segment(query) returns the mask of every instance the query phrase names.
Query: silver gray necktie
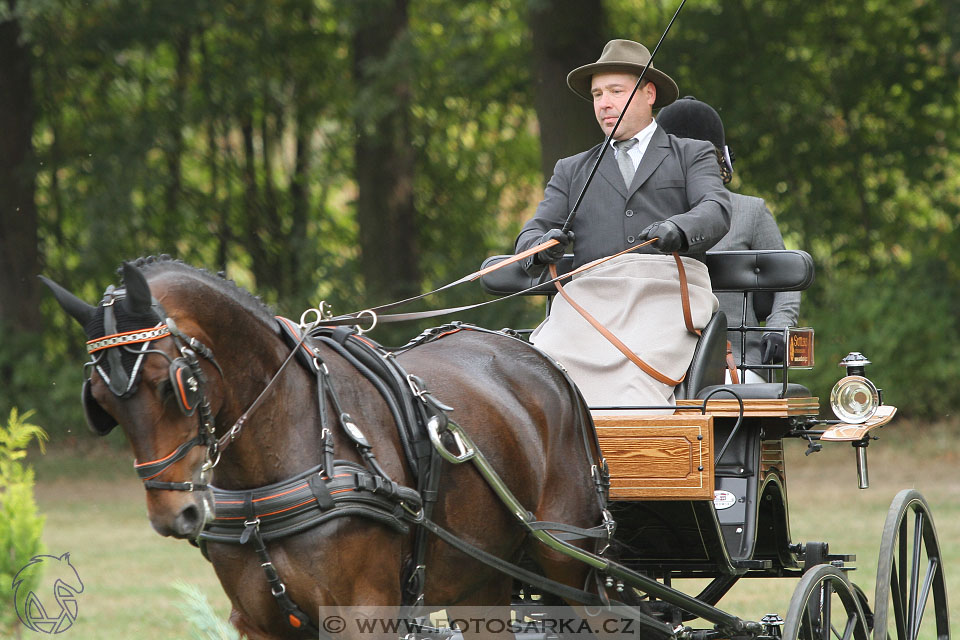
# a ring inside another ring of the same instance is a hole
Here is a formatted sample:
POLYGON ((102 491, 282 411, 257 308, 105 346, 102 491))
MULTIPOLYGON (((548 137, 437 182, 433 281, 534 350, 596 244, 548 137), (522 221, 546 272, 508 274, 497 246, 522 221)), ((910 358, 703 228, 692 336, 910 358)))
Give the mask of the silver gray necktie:
POLYGON ((628 151, 638 144, 637 138, 631 138, 627 140, 613 142, 618 151, 617 156, 617 162, 626 186, 629 187, 636 172, 636 168, 632 160, 628 151))

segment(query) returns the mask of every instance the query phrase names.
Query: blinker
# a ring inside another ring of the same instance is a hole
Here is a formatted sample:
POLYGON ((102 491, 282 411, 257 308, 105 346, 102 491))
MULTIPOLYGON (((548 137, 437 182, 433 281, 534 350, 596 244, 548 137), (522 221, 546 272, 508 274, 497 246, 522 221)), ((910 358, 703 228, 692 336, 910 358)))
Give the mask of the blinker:
POLYGON ((83 408, 87 425, 91 432, 98 436, 106 436, 118 423, 94 398, 90 387, 91 383, 89 379, 86 379, 83 384, 81 394, 83 408))
POLYGON ((193 416, 202 399, 202 387, 203 383, 202 372, 198 365, 194 365, 187 359, 194 354, 188 349, 183 349, 185 357, 178 358, 172 361, 169 368, 170 381, 180 409, 187 416, 193 416))

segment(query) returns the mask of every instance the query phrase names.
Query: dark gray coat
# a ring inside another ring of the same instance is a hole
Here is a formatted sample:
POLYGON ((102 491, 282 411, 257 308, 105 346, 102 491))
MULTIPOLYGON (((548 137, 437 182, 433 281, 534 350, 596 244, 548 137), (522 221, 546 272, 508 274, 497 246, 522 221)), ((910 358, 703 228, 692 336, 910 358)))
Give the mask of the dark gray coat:
MULTIPOLYGON (((771 213, 762 198, 730 193, 733 207, 730 231, 712 248, 717 251, 750 250, 781 250, 785 248, 782 236, 771 213)), ((778 292, 773 295, 773 301, 770 314, 766 319, 766 326, 779 328, 797 325, 801 296, 800 292, 778 292)), ((721 308, 725 312, 729 327, 739 326, 743 312, 743 294, 734 292, 716 292, 721 308)), ((760 364, 760 351, 761 332, 748 332, 746 338, 746 362, 750 364, 760 364)), ((754 305, 753 294, 748 294, 746 326, 758 326, 758 320, 754 305)), ((737 363, 740 363, 741 340, 740 333, 731 331, 728 335, 737 363)))
MULTIPOLYGON (((640 232, 651 223, 668 219, 676 223, 686 236, 690 248, 683 254, 703 261, 705 252, 728 232, 731 208, 729 193, 722 184, 714 148, 707 142, 677 138, 657 127, 643 156, 629 190, 625 184, 612 150, 608 149, 593 180, 588 188, 572 226, 575 236, 573 251, 576 266, 613 254, 639 242, 640 232)), ((547 230, 562 227, 583 187, 601 149, 602 143, 587 151, 558 161, 534 217, 525 224, 516 241, 515 251, 520 252, 535 245, 547 230)), ((523 265, 531 274, 542 270, 529 259, 523 265)), ((645 247, 638 252, 659 253, 651 247, 645 247)))

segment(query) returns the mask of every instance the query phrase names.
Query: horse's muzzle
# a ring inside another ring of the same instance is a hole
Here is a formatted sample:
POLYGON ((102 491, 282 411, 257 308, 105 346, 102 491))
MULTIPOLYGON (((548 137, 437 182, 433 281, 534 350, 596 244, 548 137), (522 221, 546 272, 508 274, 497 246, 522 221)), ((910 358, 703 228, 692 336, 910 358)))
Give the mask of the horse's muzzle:
POLYGON ((212 492, 208 489, 190 494, 194 499, 183 502, 173 507, 167 518, 158 518, 151 514, 151 523, 153 527, 160 535, 173 537, 181 539, 195 540, 199 535, 208 521, 214 518, 212 492))

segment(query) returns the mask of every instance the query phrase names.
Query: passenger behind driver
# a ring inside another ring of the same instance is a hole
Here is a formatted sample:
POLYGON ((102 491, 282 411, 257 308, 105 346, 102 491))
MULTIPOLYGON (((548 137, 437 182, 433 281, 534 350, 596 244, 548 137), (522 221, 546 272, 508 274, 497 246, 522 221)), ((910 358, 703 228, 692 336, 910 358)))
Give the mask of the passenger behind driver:
MULTIPOLYGON (((716 149, 723 183, 728 184, 732 178, 733 168, 732 164, 733 156, 726 144, 722 120, 716 110, 709 105, 689 95, 659 110, 656 120, 664 131, 680 138, 689 138, 711 142, 716 149)), ((784 241, 775 221, 763 199, 730 192, 732 206, 730 230, 711 250, 713 251, 785 249, 784 241)), ((746 332, 746 364, 775 364, 783 361, 785 349, 783 334, 779 332, 746 332)), ((785 327, 796 326, 800 308, 800 292, 776 292, 773 296, 772 308, 766 319, 765 327, 785 327)), ((726 314, 728 327, 738 327, 741 323, 743 307, 743 294, 735 292, 716 292, 721 309, 726 314)), ((755 305, 755 294, 748 295, 746 326, 759 326, 755 305)), ((728 331, 735 363, 740 364, 741 335, 736 331, 728 331)), ((748 370, 742 382, 766 382, 762 370, 748 370)), ((729 370, 726 382, 730 382, 729 370)))

